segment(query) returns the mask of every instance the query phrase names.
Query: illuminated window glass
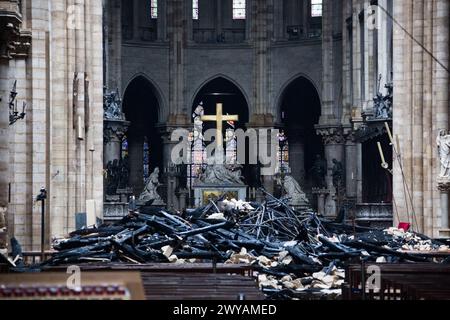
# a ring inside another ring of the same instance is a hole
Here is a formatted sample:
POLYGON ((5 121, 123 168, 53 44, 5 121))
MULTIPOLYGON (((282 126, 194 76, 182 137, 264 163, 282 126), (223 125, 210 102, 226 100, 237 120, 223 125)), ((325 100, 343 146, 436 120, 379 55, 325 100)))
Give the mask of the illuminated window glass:
POLYGON ((143 152, 143 177, 144 183, 146 183, 148 178, 150 175, 150 166, 149 151, 150 153, 149 145, 147 137, 144 137, 143 152))
POLYGON ((158 15, 158 1, 156 0, 150 0, 151 6, 151 18, 153 19, 157 19, 158 15))
POLYGON ((246 19, 246 1, 244 0, 233 0, 233 8, 232 6, 233 12, 233 19, 237 20, 238 19, 246 19))
POLYGON ((194 20, 198 20, 199 16, 198 17, 199 11, 198 4, 198 0, 193 0, 193 13, 192 11, 193 18, 194 20))
POLYGON ((322 0, 311 0, 311 16, 314 17, 322 17, 322 0))

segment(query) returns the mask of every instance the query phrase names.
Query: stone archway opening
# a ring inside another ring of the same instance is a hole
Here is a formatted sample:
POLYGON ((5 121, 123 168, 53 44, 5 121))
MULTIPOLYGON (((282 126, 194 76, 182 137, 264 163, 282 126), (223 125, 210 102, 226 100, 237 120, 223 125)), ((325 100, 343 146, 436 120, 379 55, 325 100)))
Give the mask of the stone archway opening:
POLYGON ((125 91, 123 101, 123 111, 125 114, 126 120, 130 122, 130 125, 122 146, 124 156, 128 156, 129 170, 129 184, 135 195, 139 195, 143 189, 145 181, 154 169, 158 166, 162 171, 162 153, 163 155, 162 140, 157 125, 159 120, 158 115, 160 106, 158 100, 156 89, 151 82, 142 76, 139 76, 131 81, 125 91))
POLYGON ((285 141, 280 143, 279 159, 281 167, 289 166, 293 177, 297 180, 308 196, 312 200, 312 189, 316 187, 313 169, 318 156, 324 159, 324 147, 321 137, 317 135, 315 127, 319 122, 321 114, 321 104, 319 95, 314 85, 309 80, 301 76, 292 81, 284 90, 281 97, 280 109, 285 141))
MULTIPOLYGON (((227 122, 223 123, 224 152, 227 159, 237 159, 236 152, 236 147, 226 142, 228 130, 236 130, 240 129, 245 130, 246 126, 249 121, 249 109, 247 101, 243 93, 239 87, 231 81, 223 77, 217 77, 202 86, 194 98, 192 108, 192 122, 194 122, 196 110, 201 104, 205 115, 215 115, 217 104, 220 103, 223 105, 223 115, 238 115, 239 121, 227 122)), ((196 145, 194 143, 191 148, 192 159, 191 163, 188 167, 187 181, 187 185, 190 189, 198 177, 200 171, 206 167, 207 162, 205 149, 208 142, 196 145)), ((246 185, 251 186, 256 185, 255 178, 252 166, 248 165, 248 154, 246 154, 246 162, 243 164, 242 173, 246 185)), ((216 122, 204 122, 201 124, 203 133, 207 130, 216 128, 216 122)), ((249 148, 245 148, 247 153, 249 148)))

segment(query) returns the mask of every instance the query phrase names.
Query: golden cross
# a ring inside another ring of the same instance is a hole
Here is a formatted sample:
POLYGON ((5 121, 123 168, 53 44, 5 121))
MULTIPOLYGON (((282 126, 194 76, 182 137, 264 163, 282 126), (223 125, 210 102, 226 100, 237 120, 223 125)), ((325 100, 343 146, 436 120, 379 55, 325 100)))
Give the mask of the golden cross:
POLYGON ((217 150, 223 150, 223 140, 222 129, 223 127, 222 122, 227 121, 238 121, 239 119, 238 115, 223 115, 223 107, 222 103, 218 103, 216 106, 216 115, 205 115, 201 117, 201 120, 207 122, 212 122, 212 121, 216 122, 216 142, 217 150))

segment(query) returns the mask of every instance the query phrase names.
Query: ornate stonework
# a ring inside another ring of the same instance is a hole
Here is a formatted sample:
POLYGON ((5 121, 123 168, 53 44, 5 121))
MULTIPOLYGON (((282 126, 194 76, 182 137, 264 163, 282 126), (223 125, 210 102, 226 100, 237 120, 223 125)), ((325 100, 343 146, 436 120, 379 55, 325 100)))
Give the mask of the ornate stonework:
POLYGON ((325 145, 334 144, 345 144, 346 140, 342 126, 322 126, 318 125, 320 126, 316 126, 316 131, 319 136, 321 136, 325 145))
POLYGON ((444 192, 450 192, 450 178, 448 177, 438 177, 437 182, 439 191, 444 192))
POLYGON ((31 32, 19 29, 23 20, 19 10, 19 2, 15 0, 10 0, 8 1, 0 1, 0 59, 10 59, 27 57, 31 44, 31 32))

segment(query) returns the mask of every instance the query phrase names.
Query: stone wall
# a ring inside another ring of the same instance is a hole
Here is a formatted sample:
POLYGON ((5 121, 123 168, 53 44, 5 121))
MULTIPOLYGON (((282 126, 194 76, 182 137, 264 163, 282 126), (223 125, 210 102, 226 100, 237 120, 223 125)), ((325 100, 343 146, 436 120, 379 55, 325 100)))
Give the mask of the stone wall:
POLYGON ((415 212, 415 221, 420 231, 432 236, 441 236, 440 231, 449 227, 440 225, 442 213, 448 215, 448 208, 441 207, 440 194, 437 188, 437 177, 439 173, 439 164, 436 143, 436 138, 440 129, 449 129, 449 0, 423 1, 404 0, 406 1, 394 1, 394 16, 399 24, 394 24, 394 134, 398 137, 400 154, 402 155, 404 179, 398 163, 395 167, 394 178, 394 193, 402 222, 411 220, 412 212, 415 212), (412 200, 404 190, 404 182, 408 186, 412 200))
POLYGON ((103 144, 103 97, 102 0, 71 1, 22 0, 23 29, 31 32, 32 51, 28 58, 12 60, 8 67, 8 88, 16 79, 19 107, 25 100, 28 106, 26 117, 9 128, 8 150, 9 174, 5 175, 10 186, 10 200, 8 212, 9 236, 16 236, 26 250, 40 250, 41 206, 34 199, 43 185, 49 194, 46 207, 46 243, 48 248, 52 237, 66 234, 75 228, 75 212, 86 212, 86 201, 94 200, 97 214, 101 216, 103 193, 102 160, 103 144))

